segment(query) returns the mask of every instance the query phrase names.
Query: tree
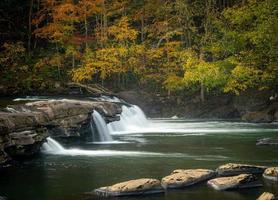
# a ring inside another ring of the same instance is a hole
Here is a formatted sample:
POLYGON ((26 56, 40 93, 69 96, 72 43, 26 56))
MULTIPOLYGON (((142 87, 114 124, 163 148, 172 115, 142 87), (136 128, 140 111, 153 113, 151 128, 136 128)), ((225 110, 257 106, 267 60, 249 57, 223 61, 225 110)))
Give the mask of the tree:
POLYGON ((225 75, 219 66, 214 63, 207 62, 200 58, 199 59, 195 52, 189 52, 188 56, 187 61, 184 67, 185 71, 184 77, 183 79, 184 83, 187 87, 198 86, 200 89, 200 97, 202 102, 206 101, 205 100, 205 92, 211 90, 211 89, 220 87, 225 79, 225 75))

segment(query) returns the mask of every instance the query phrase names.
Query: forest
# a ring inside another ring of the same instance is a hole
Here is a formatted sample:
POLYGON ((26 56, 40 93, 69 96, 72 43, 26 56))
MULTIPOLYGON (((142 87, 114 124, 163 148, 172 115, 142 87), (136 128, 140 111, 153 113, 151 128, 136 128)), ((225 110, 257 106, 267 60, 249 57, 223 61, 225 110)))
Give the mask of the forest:
POLYGON ((276 90, 278 85, 278 1, 274 0, 28 0, 24 1, 10 0, 1 0, 0 5, 0 52, 0 87, 4 87, 9 91, 17 90, 22 91, 51 91, 58 85, 68 82, 89 83, 98 83, 117 90, 136 88, 154 92, 174 93, 178 94, 187 91, 198 91, 203 101, 210 91, 216 91, 222 93, 232 93, 237 95, 250 88, 276 90))

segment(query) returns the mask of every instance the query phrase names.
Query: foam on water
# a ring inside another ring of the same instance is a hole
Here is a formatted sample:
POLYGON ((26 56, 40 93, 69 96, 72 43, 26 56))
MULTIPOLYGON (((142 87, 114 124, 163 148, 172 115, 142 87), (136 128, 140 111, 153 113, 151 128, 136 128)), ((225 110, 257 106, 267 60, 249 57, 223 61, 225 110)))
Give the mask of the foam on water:
POLYGON ((95 157, 114 156, 118 156, 139 157, 185 157, 186 155, 187 154, 175 153, 158 153, 154 152, 138 151, 128 151, 108 150, 90 150, 76 149, 78 148, 72 149, 66 149, 60 144, 52 138, 48 137, 46 142, 43 144, 42 148, 42 152, 48 154, 57 155, 78 156, 90 156, 95 157))

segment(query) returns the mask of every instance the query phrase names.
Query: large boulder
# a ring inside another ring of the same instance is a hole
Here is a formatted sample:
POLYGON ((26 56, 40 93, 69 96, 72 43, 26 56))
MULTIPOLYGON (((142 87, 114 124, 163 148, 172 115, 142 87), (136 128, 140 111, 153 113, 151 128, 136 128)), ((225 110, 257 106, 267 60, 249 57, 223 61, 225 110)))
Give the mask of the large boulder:
POLYGON ((263 176, 264 178, 275 181, 278 181, 278 167, 272 167, 268 168, 264 171, 263 176))
POLYGON ((262 174, 266 168, 265 166, 260 166, 244 164, 231 163, 227 163, 229 164, 222 165, 217 168, 216 171, 220 176, 227 176, 236 175, 244 173, 257 174, 262 174))
POLYGON ((268 113, 263 111, 252 111, 254 112, 249 112, 245 113, 242 117, 242 120, 249 122, 256 123, 268 123, 273 122, 275 118, 274 119, 274 115, 268 113))
POLYGON ((159 193, 164 192, 163 188, 162 188, 159 180, 155 179, 145 178, 141 178, 143 179, 139 179, 127 181, 119 183, 109 186, 99 188, 93 191, 98 195, 103 196, 120 196, 137 195, 150 194, 155 193, 159 193))
POLYGON ((272 193, 266 192, 265 192, 261 194, 257 200, 274 200, 275 198, 275 197, 272 193))
POLYGON ((227 177, 223 177, 217 178, 210 180, 207 182, 209 186, 210 186, 217 190, 228 190, 245 188, 256 187, 262 186, 262 185, 257 179, 254 175, 250 174, 239 174, 241 175, 227 177))
POLYGON ((203 169, 187 169, 189 170, 177 169, 179 170, 174 170, 170 175, 163 178, 162 179, 161 183, 163 188, 167 189, 168 188, 178 188, 190 186, 207 180, 215 176, 215 172, 213 170, 203 169))

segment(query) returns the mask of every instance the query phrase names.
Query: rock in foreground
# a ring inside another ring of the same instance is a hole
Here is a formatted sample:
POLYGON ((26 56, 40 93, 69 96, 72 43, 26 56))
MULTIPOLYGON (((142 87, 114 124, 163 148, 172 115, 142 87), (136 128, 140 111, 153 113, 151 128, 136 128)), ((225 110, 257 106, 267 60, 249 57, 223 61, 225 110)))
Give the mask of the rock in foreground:
POLYGON ((179 170, 174 170, 171 174, 171 175, 164 177, 161 182, 163 188, 167 189, 168 188, 179 188, 188 186, 196 184, 209 179, 215 176, 215 172, 213 170, 203 169, 190 169, 186 170, 178 169, 179 170))
POLYGON ((208 185, 209 185, 215 189, 218 190, 228 190, 245 188, 258 187, 263 185, 257 180, 257 179, 254 175, 250 174, 241 174, 237 176, 225 177, 216 178, 208 181, 208 185))
POLYGON ((143 179, 139 179, 127 181, 115 184, 111 186, 102 187, 97 189, 94 191, 97 195, 104 196, 121 196, 136 195, 140 195, 158 193, 164 192, 163 188, 161 186, 160 181, 156 179, 142 178, 143 179))
POLYGON ((264 172, 263 177, 270 180, 277 181, 278 181, 278 167, 269 167, 271 168, 267 168, 264 172))
POLYGON ((274 200, 275 198, 275 197, 272 193, 266 192, 264 192, 264 193, 260 195, 260 197, 256 200, 274 200))
POLYGON ((257 140, 256 145, 267 145, 274 146, 278 146, 278 138, 265 138, 257 140))
POLYGON ((222 165, 217 168, 216 171, 220 176, 228 176, 237 175, 245 173, 252 174, 262 174, 266 168, 265 166, 260 166, 244 164, 228 163, 229 164, 222 165))

